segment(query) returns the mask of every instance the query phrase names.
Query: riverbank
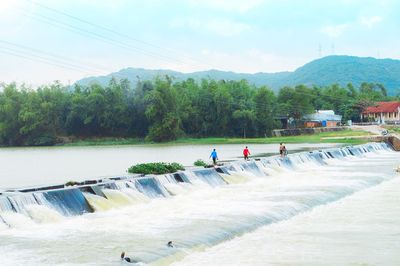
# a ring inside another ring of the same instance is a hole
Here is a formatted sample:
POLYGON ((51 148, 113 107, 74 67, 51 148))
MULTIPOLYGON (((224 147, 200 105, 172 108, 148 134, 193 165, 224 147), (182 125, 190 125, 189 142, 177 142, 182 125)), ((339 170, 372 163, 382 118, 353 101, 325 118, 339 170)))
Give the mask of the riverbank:
POLYGON ((123 145, 172 145, 177 144, 182 145, 200 145, 223 144, 274 144, 283 142, 284 143, 338 143, 351 144, 353 145, 366 143, 369 141, 362 138, 363 136, 367 137, 371 135, 370 133, 362 130, 351 130, 347 130, 332 132, 324 132, 312 135, 304 135, 280 137, 254 138, 229 138, 219 137, 197 138, 181 138, 173 141, 162 143, 147 142, 143 139, 133 138, 101 138, 77 140, 67 143, 59 144, 56 146, 94 146, 123 145))

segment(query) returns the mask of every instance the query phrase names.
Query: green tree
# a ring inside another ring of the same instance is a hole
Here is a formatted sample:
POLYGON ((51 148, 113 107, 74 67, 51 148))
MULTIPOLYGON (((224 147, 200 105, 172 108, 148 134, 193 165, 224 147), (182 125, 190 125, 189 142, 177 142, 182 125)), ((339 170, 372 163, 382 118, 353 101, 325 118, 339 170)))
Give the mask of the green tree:
POLYGON ((243 138, 246 138, 246 130, 253 128, 253 125, 255 120, 255 116, 254 111, 250 110, 237 110, 233 112, 233 118, 238 121, 237 123, 239 124, 243 133, 243 138))
POLYGON ((10 146, 19 145, 23 145, 22 141, 21 136, 19 131, 22 126, 22 122, 18 118, 22 105, 23 98, 26 90, 18 91, 15 83, 11 83, 13 84, 5 85, 3 90, 0 94, 0 144, 10 146))
POLYGON ((280 112, 288 115, 296 119, 300 119, 303 115, 311 113, 314 111, 314 107, 312 103, 314 99, 314 95, 312 90, 304 85, 299 85, 294 88, 289 87, 285 87, 280 90, 278 97, 278 101, 280 105, 280 112))
POLYGON ((149 92, 146 96, 147 107, 145 112, 147 117, 151 123, 148 134, 146 138, 153 141, 159 142, 173 140, 177 138, 181 133, 180 124, 180 120, 178 116, 175 91, 173 89, 171 85, 171 80, 168 76, 164 79, 158 78, 155 81, 155 86, 153 90, 149 92))
POLYGON ((257 130, 259 136, 266 136, 271 134, 272 129, 276 128, 280 124, 273 119, 277 116, 277 105, 276 103, 277 99, 273 92, 269 89, 265 87, 261 87, 254 96, 255 108, 255 118, 257 130))

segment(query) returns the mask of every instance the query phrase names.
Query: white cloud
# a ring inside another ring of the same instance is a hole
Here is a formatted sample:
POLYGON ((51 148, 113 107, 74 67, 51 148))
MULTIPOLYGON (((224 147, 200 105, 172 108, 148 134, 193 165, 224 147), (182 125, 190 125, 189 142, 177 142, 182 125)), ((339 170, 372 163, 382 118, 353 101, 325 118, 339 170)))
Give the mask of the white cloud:
POLYGON ((209 55, 210 54, 210 50, 206 49, 202 49, 204 50, 201 50, 201 54, 204 55, 209 55))
POLYGON ((323 27, 321 30, 321 32, 327 35, 332 38, 335 38, 339 37, 348 29, 350 25, 347 23, 343 23, 345 24, 332 25, 323 27))
POLYGON ((259 6, 265 2, 265 0, 204 0, 200 1, 196 0, 189 0, 189 4, 195 7, 199 7, 219 10, 226 11, 232 11, 244 13, 259 6))
POLYGON ((239 35, 243 32, 251 29, 251 26, 247 24, 226 19, 214 18, 209 19, 201 18, 203 19, 197 18, 177 18, 169 23, 170 27, 175 28, 187 28, 198 31, 207 31, 221 36, 228 37, 239 35))
POLYGON ((364 16, 360 18, 360 23, 363 25, 368 27, 369 28, 373 27, 376 24, 380 23, 382 21, 382 17, 378 16, 366 17, 364 16))
POLYGON ((237 22, 225 19, 212 19, 214 20, 207 21, 206 24, 206 28, 210 31, 222 36, 231 36, 238 35, 245 31, 250 30, 251 28, 248 24, 237 22))

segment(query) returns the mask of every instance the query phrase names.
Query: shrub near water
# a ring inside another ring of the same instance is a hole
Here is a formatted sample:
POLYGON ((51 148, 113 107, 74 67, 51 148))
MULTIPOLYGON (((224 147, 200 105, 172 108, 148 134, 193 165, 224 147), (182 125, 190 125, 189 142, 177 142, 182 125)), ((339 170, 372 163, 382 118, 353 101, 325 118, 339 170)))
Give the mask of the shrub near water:
POLYGON ((180 170, 185 170, 185 169, 181 164, 177 163, 169 163, 160 162, 156 163, 149 163, 139 164, 131 166, 128 170, 129 173, 150 174, 161 174, 172 173, 176 172, 180 170))
POLYGON ((201 159, 199 159, 195 161, 194 164, 196 166, 202 167, 206 167, 208 164, 201 159))

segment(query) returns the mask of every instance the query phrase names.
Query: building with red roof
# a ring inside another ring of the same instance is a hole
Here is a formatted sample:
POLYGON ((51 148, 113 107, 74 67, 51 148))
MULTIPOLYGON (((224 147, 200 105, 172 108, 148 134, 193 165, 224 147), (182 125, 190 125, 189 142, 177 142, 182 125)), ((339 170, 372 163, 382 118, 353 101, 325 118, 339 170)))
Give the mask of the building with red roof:
POLYGON ((388 102, 377 102, 375 106, 370 106, 364 109, 361 114, 361 118, 362 120, 366 118, 370 120, 379 121, 377 122, 392 121, 399 121, 400 119, 400 101, 392 101, 388 102))

